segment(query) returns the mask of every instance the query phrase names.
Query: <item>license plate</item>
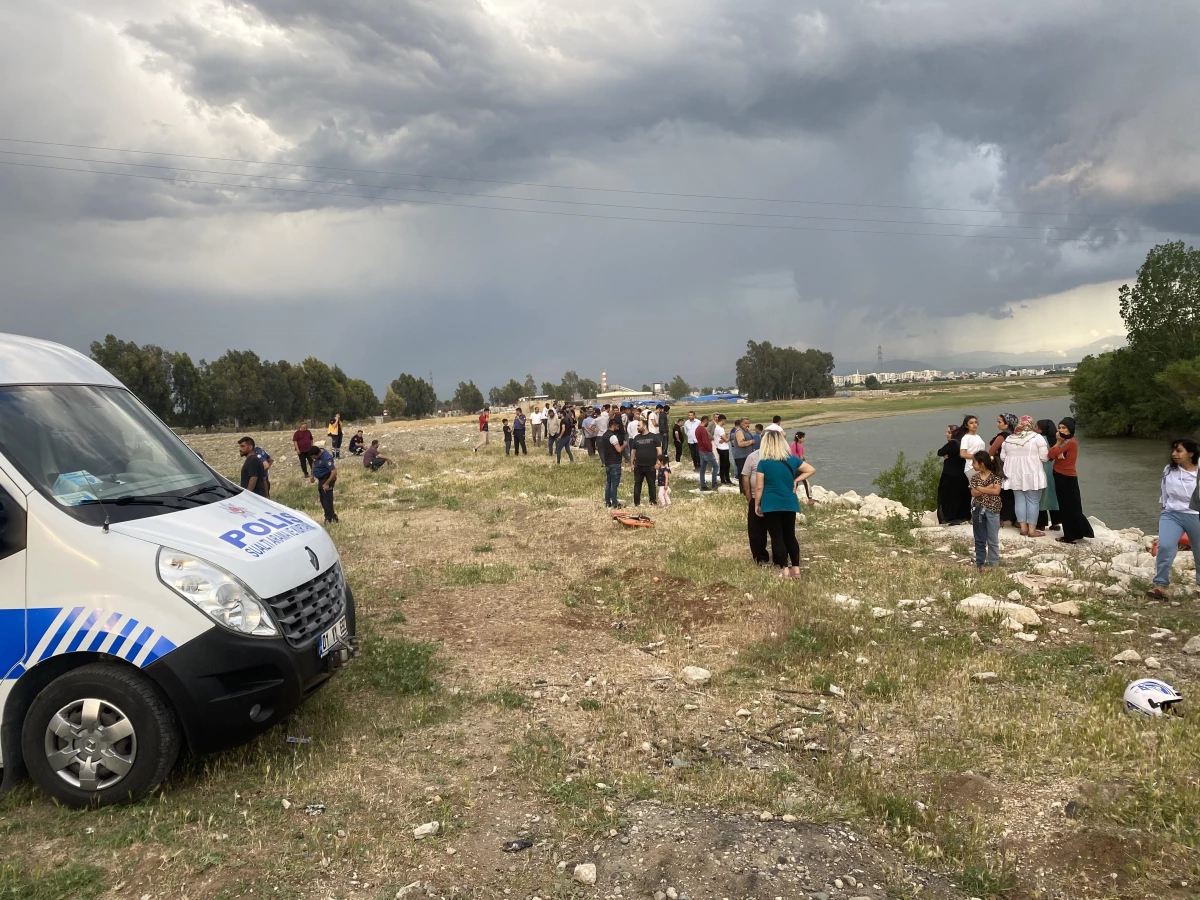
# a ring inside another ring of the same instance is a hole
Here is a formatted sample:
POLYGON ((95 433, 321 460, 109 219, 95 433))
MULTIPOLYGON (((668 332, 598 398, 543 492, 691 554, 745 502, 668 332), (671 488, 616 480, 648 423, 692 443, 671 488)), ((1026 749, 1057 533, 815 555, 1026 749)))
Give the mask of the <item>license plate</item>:
POLYGON ((330 628, 319 637, 319 656, 324 657, 334 648, 345 641, 348 636, 348 627, 346 618, 342 617, 330 628))

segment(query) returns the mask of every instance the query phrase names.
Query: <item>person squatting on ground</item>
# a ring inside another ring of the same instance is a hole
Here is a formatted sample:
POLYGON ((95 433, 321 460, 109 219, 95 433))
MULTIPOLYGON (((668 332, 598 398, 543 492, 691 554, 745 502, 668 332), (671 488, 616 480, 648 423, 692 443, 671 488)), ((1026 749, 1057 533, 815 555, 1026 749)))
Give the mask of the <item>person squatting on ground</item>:
POLYGON ((599 442, 600 460, 606 471, 605 494, 605 505, 609 508, 619 508, 618 492, 622 470, 625 445, 621 438, 621 425, 619 417, 613 417, 609 423, 609 428, 606 434, 599 442))
MULTIPOLYGON (((1049 448, 1047 442, 1036 430, 1031 416, 1022 416, 1012 433, 1008 434, 999 445, 999 454, 1005 475, 1005 489, 1011 492, 1013 507, 1013 514, 1023 536, 1032 537, 1045 536, 1037 527, 1043 490, 1046 486, 1046 478, 1043 464, 1049 460, 1049 448)), ((1000 516, 1003 523, 1005 495, 1002 491, 1000 516)))
POLYGON ((981 571, 986 565, 993 566, 999 565, 999 539, 1001 500, 1000 496, 1004 475, 1002 463, 998 457, 994 457, 985 450, 978 450, 971 462, 974 473, 969 482, 972 499, 972 521, 975 544, 976 565, 981 571))
POLYGON ((1198 462, 1200 458, 1200 448, 1194 440, 1180 438, 1172 442, 1170 462, 1163 471, 1160 495, 1161 514, 1159 524, 1156 572, 1148 595, 1156 599, 1169 599, 1168 590, 1172 565, 1177 555, 1179 542, 1184 535, 1188 536, 1196 566, 1195 574, 1196 586, 1193 590, 1200 593, 1200 495, 1198 491, 1198 462))
POLYGON ((648 502, 652 505, 657 505, 656 490, 656 466, 661 445, 657 436, 649 433, 646 422, 638 422, 638 435, 628 441, 632 451, 634 486, 633 502, 635 507, 640 505, 643 480, 646 486, 648 502))
POLYGON ((785 579, 800 577, 799 545, 796 535, 796 518, 800 510, 796 490, 799 483, 801 462, 789 452, 784 434, 779 426, 773 426, 764 433, 759 453, 760 457, 755 475, 755 512, 765 520, 766 528, 771 540, 772 560, 779 571, 778 577, 785 579))
POLYGON ((363 467, 373 472, 386 465, 391 465, 392 461, 387 457, 382 455, 379 451, 379 441, 376 439, 371 441, 370 446, 363 452, 363 467))
POLYGON ((330 451, 317 447, 312 447, 309 452, 309 458, 312 464, 312 475, 309 482, 318 484, 318 493, 326 524, 335 523, 339 521, 334 508, 334 488, 337 478, 336 460, 330 451))
POLYGON ((670 476, 671 472, 668 457, 664 451, 656 463, 656 478, 658 490, 658 505, 662 508, 667 508, 671 506, 670 490, 670 476))
POLYGON ((350 455, 360 455, 364 453, 365 449, 365 442, 363 430, 359 429, 355 434, 351 436, 348 447, 350 455))
POLYGON ((314 438, 306 423, 302 423, 292 436, 292 442, 302 470, 303 477, 307 478, 309 474, 308 458, 307 454, 309 449, 313 446, 314 438))

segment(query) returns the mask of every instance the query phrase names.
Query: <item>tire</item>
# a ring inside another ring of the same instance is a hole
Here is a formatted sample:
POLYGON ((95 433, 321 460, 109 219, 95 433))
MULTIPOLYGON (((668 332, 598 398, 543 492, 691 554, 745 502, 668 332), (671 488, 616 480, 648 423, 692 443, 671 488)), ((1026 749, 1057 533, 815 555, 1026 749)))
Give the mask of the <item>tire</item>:
POLYGON ((158 689, 138 671, 115 663, 93 663, 68 672, 45 687, 32 702, 22 728, 22 751, 29 774, 43 791, 66 806, 81 808, 136 801, 158 787, 171 770, 180 752, 181 734, 175 715, 158 689))
POLYGON ((350 636, 357 636, 356 623, 356 607, 354 597, 352 592, 348 585, 345 587, 345 613, 347 620, 348 632, 350 636))

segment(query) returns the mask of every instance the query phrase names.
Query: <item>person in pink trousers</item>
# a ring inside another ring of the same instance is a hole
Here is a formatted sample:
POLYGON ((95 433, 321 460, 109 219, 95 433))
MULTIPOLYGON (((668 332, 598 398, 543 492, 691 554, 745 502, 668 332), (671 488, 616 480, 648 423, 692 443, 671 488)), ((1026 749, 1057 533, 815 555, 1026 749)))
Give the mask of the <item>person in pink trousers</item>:
POLYGON ((658 495, 658 505, 662 508, 670 507, 671 503, 669 491, 670 477, 670 469, 666 456, 660 456, 656 464, 656 476, 658 495))

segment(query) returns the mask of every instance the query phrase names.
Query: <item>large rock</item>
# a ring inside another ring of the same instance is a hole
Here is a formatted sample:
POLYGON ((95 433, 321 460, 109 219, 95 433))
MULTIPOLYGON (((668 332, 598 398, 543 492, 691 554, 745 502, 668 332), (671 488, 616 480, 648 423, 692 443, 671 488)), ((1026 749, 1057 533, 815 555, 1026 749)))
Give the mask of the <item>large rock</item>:
POLYGON ((1070 568, 1063 562, 1055 560, 1050 561, 1034 563, 1033 570, 1037 575, 1062 577, 1063 576, 1070 576, 1071 572, 1070 568))
POLYGON ((980 593, 964 599, 958 603, 957 609, 973 619, 995 616, 1005 619, 1009 619, 1024 626, 1035 626, 1041 624, 1041 619, 1034 610, 1021 604, 995 599, 989 595, 980 593))
POLYGON ((1127 649, 1113 656, 1111 661, 1120 663, 1129 662, 1139 662, 1143 659, 1136 650, 1131 649, 1127 649))
POLYGON ((1049 610, 1057 615, 1066 616, 1077 618, 1080 616, 1080 609, 1078 603, 1072 600, 1069 600, 1049 605, 1049 610))
POLYGON ((413 831, 414 839, 421 840, 427 837, 434 836, 438 834, 440 830, 440 824, 437 820, 417 826, 413 831))
POLYGON ((696 666, 688 666, 683 669, 681 674, 684 681, 688 684, 694 686, 700 686, 709 682, 712 676, 710 671, 704 668, 696 666))
POLYGON ((860 517, 882 520, 894 516, 899 516, 906 519, 910 514, 909 509, 899 502, 880 497, 873 493, 862 499, 858 512, 860 517))
POLYGON ((1197 635, 1190 638, 1183 647, 1183 652, 1188 655, 1200 655, 1200 635, 1197 635))
POLYGON ((586 885, 592 885, 596 884, 597 878, 597 868, 595 864, 591 863, 582 863, 575 866, 573 873, 573 877, 576 882, 586 885))
POLYGON ((935 527, 939 525, 936 511, 926 511, 921 514, 920 521, 921 528, 935 527))
POLYGON ((1140 550, 1135 552, 1124 552, 1114 556, 1111 562, 1110 571, 1115 574, 1123 574, 1146 581, 1150 581, 1154 575, 1156 559, 1145 552, 1140 550))

